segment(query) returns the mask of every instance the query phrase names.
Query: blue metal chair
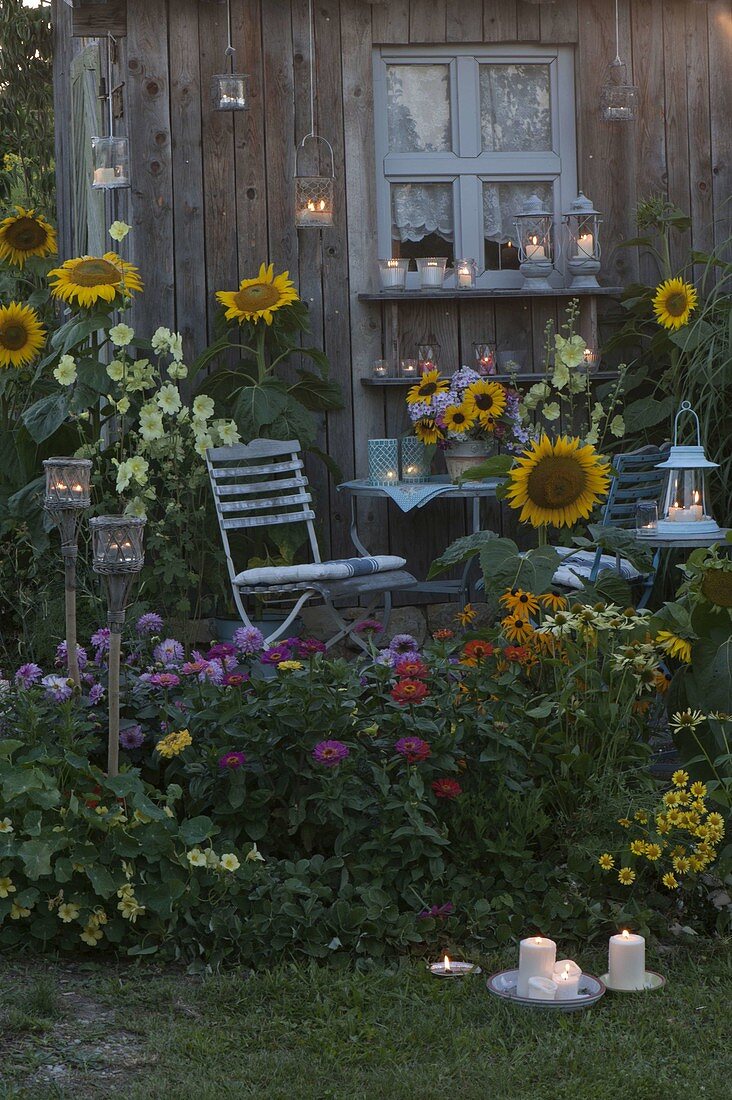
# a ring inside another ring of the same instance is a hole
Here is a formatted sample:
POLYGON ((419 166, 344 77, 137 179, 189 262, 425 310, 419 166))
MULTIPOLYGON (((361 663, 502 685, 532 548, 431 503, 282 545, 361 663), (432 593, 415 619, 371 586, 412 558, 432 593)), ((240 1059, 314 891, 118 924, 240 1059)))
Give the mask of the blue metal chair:
MULTIPOLYGON (((665 471, 656 468, 667 457, 668 447, 657 448, 649 445, 632 452, 617 455, 612 459, 613 477, 601 521, 602 525, 632 530, 635 526, 635 509, 639 500, 658 500, 664 483, 665 471)), ((613 569, 632 584, 641 584, 641 593, 637 606, 643 608, 649 600, 660 558, 660 550, 656 550, 650 572, 642 574, 628 561, 619 555, 603 554, 602 550, 573 552, 570 548, 556 548, 570 560, 559 568, 553 579, 553 583, 564 587, 579 588, 585 580, 593 584, 602 570, 613 569)))

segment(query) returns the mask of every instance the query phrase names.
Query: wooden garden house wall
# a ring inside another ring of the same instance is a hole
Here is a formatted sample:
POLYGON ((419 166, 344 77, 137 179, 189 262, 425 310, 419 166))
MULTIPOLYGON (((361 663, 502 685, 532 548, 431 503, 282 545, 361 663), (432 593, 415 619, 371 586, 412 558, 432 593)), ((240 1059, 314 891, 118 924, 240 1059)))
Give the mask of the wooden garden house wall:
MULTIPOLYGON (((372 54, 375 45, 517 42, 567 44, 574 50, 578 183, 604 213, 603 283, 616 286, 653 273, 633 248, 618 250, 618 241, 635 233, 633 211, 637 199, 659 192, 690 212, 694 227, 679 242, 674 259, 681 262, 691 246, 706 251, 729 235, 732 168, 732 4, 727 0, 620 0, 621 42, 641 100, 635 124, 606 124, 599 119, 600 86, 614 51, 614 0, 561 0, 540 6, 519 0, 314 0, 317 86, 316 124, 335 146, 336 225, 322 232, 294 228, 293 201, 294 149, 310 127, 308 0, 232 0, 233 38, 240 67, 250 75, 251 111, 233 114, 210 110, 210 76, 221 71, 226 38, 226 6, 209 0, 114 0, 104 4, 54 0, 61 247, 68 256, 80 247, 104 245, 99 195, 91 195, 85 137, 96 109, 92 86, 105 62, 105 25, 115 32, 114 83, 125 83, 117 102, 117 130, 130 136, 132 189, 107 200, 106 218, 123 217, 134 226, 130 258, 141 267, 147 292, 136 309, 136 324, 145 331, 164 324, 183 331, 189 355, 199 350, 211 332, 215 289, 233 288, 265 259, 289 270, 311 310, 315 342, 324 347, 345 396, 345 410, 329 416, 320 441, 348 476, 365 473, 366 440, 404 431, 403 392, 362 387, 374 359, 382 355, 383 321, 380 305, 359 301, 359 293, 376 288, 374 124, 372 54)), ((472 341, 481 337, 529 351, 529 370, 540 369, 538 356, 545 319, 563 310, 566 299, 400 305, 399 324, 404 347, 429 331, 436 335, 449 362, 469 358, 472 341)), ((418 572, 464 527, 461 505, 439 503, 405 518, 381 504, 370 509, 360 532, 371 549, 404 552, 418 572)), ((315 470, 325 550, 348 551, 348 508, 333 487, 315 470)))

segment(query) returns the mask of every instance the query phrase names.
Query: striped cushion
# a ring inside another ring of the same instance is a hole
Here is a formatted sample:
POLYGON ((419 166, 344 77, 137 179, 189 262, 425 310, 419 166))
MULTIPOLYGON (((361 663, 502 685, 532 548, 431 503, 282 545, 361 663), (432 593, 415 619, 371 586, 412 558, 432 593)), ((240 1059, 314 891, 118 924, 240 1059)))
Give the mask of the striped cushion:
POLYGON ((354 558, 300 565, 263 567, 244 570, 234 578, 235 585, 251 587, 343 580, 356 576, 361 576, 401 569, 407 563, 403 557, 385 555, 381 556, 354 558))
MULTIPOLYGON (((595 560, 595 551, 578 551, 572 554, 572 548, 564 547, 554 547, 563 558, 572 555, 566 564, 562 564, 555 573, 553 579, 554 584, 574 589, 579 589, 583 587, 583 582, 589 579, 595 560)), ((611 571, 620 575, 625 581, 632 582, 639 580, 643 575, 627 559, 621 558, 619 563, 614 555, 606 554, 601 556, 598 574, 603 571, 611 571)))

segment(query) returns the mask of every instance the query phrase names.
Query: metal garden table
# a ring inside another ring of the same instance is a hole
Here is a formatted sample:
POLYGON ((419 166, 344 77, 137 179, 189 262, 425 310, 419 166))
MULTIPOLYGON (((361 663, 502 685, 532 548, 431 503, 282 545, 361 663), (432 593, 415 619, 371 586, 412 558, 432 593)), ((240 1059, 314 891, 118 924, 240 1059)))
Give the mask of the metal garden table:
MULTIPOLYGON (((426 484, 443 486, 442 491, 431 498, 415 505, 415 511, 427 507, 434 501, 451 500, 466 500, 472 502, 472 534, 481 531, 480 516, 480 504, 483 499, 495 499, 497 486, 505 479, 495 478, 463 483, 459 485, 453 484, 447 475, 430 477, 426 484)), ((351 514, 350 533, 351 541, 359 554, 370 556, 371 552, 366 547, 360 537, 358 529, 358 499, 392 499, 389 487, 374 485, 366 478, 342 483, 336 487, 350 496, 351 514)), ((468 600, 470 592, 469 576, 474 562, 469 560, 464 569, 461 578, 452 580, 420 581, 412 587, 408 591, 456 596, 464 603, 468 600)), ((405 489, 408 483, 401 482, 394 488, 405 489)))

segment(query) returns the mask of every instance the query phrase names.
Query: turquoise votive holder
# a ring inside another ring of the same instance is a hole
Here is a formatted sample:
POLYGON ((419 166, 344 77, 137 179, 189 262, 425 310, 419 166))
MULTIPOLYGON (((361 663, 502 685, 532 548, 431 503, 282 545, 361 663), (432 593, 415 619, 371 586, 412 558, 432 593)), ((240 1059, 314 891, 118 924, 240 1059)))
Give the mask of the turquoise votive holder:
POLYGON ((369 480, 372 485, 397 485, 399 478, 398 439, 374 439, 368 441, 368 460, 369 480))
POLYGON ((401 440, 401 477, 404 482, 413 483, 423 483, 429 480, 431 464, 429 452, 423 443, 415 437, 407 436, 401 440))

